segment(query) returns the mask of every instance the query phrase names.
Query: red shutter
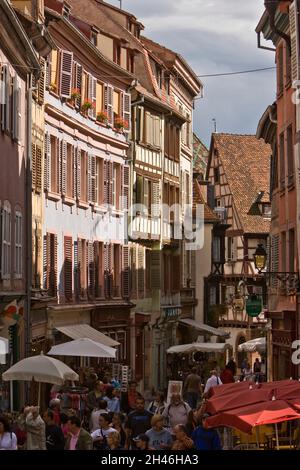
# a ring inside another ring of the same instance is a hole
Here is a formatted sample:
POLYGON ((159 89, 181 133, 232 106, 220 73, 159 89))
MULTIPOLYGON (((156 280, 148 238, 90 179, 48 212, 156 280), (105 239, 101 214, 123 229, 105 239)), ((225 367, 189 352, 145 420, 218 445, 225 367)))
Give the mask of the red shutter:
POLYGON ((105 100, 105 109, 107 113, 108 117, 108 123, 112 125, 113 126, 114 119, 113 106, 113 87, 109 85, 105 85, 104 102, 105 100))
POLYGON ((125 132, 130 132, 131 124, 131 95, 127 93, 124 93, 123 96, 123 118, 126 123, 128 123, 128 125, 124 128, 125 132))
POLYGON ((127 246, 123 246, 122 249, 122 297, 126 299, 129 298, 130 294, 129 277, 129 247, 127 246))
POLYGON ((72 72, 73 64, 73 53, 71 52, 62 50, 61 53, 61 65, 60 88, 60 96, 64 98, 70 99, 71 97, 72 72))
POLYGON ((72 284, 73 271, 72 254, 72 237, 64 237, 64 285, 65 299, 71 301, 72 299, 72 291, 73 293, 72 284))
POLYGON ((130 173, 130 169, 128 165, 124 165, 123 167, 122 165, 122 201, 121 210, 129 210, 129 187, 130 173))
POLYGON ((80 285, 80 278, 79 259, 78 250, 79 244, 79 240, 75 240, 74 243, 74 289, 75 297, 78 298, 80 285))
POLYGON ((136 298, 137 294, 137 268, 136 259, 137 247, 135 246, 133 246, 131 250, 131 258, 130 262, 131 270, 130 268, 131 274, 131 294, 133 298, 136 298))

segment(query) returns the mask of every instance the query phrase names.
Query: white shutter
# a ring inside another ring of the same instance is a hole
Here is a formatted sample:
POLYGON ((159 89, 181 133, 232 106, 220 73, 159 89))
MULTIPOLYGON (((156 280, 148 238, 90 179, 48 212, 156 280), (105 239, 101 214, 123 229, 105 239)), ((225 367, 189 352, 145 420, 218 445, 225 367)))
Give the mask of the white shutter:
POLYGON ((1 84, 0 91, 1 95, 0 95, 1 115, 1 131, 5 130, 6 116, 6 79, 7 67, 8 66, 4 65, 0 68, 1 72, 1 84))
POLYGON ((75 107, 79 109, 80 109, 82 100, 83 89, 82 88, 82 67, 80 64, 76 63, 76 69, 75 67, 76 73, 76 82, 75 84, 80 93, 80 97, 75 100, 75 107))
POLYGON ((108 117, 108 123, 112 125, 113 127, 114 122, 113 103, 113 87, 110 85, 105 85, 105 109, 107 113, 108 117))
POLYGON ((290 29, 291 45, 291 71, 292 81, 298 80, 299 78, 299 23, 297 11, 297 2, 298 1, 294 0, 292 4, 290 5, 289 10, 290 29))
POLYGON ((17 120, 16 139, 19 141, 17 142, 21 142, 21 122, 22 118, 21 99, 21 81, 18 77, 17 86, 17 120))
POLYGON ((51 138, 49 133, 48 132, 45 136, 45 154, 44 175, 44 187, 45 191, 50 191, 51 183, 51 138))
POLYGON ((122 168, 122 202, 121 207, 122 211, 129 210, 129 193, 130 173, 130 169, 128 165, 123 165, 122 168))
POLYGON ((137 136, 137 141, 139 142, 143 142, 144 140, 144 127, 145 111, 143 107, 138 107, 137 110, 137 132, 136 130, 137 136))
POLYGON ((72 76, 73 62, 73 53, 71 52, 62 50, 61 53, 61 64, 60 87, 60 96, 64 98, 70 99, 71 95, 72 76))
POLYGON ((80 200, 81 196, 81 152, 80 148, 76 148, 76 192, 77 200, 80 200))
POLYGON ((153 142, 156 147, 161 147, 161 139, 160 124, 160 120, 159 116, 154 116, 154 122, 153 120, 154 130, 154 142, 153 142))
POLYGON ((58 188, 56 189, 55 187, 55 193, 57 190, 59 194, 63 193, 62 192, 62 140, 60 139, 56 139, 57 163, 57 167, 58 171, 57 174, 58 188))
POLYGON ((125 133, 126 132, 130 132, 131 124, 131 95, 127 93, 123 93, 123 108, 122 106, 123 112, 123 117, 124 121, 128 123, 128 126, 124 128, 125 133))
POLYGON ((77 147, 72 146, 73 165, 73 198, 76 199, 77 195, 77 147))
POLYGON ((152 138, 152 117, 150 112, 146 111, 145 114, 145 122, 146 130, 145 143, 149 144, 153 143, 151 142, 152 138))
POLYGON ((88 174, 88 201, 91 202, 92 202, 92 175, 91 177, 92 171, 92 156, 89 152, 87 155, 88 174))
POLYGON ((152 199, 151 203, 152 207, 152 216, 155 217, 159 217, 160 213, 160 183, 158 182, 153 182, 152 185, 152 199))

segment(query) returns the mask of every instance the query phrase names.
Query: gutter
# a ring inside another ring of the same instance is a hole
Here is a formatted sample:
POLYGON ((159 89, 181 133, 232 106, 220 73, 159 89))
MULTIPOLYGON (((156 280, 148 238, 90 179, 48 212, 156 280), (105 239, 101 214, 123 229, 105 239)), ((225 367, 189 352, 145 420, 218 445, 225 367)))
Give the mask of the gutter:
POLYGON ((276 24, 275 23, 275 16, 280 0, 265 0, 265 7, 267 12, 268 12, 270 24, 270 27, 273 32, 279 36, 285 41, 291 55, 291 41, 289 36, 277 28, 276 24))

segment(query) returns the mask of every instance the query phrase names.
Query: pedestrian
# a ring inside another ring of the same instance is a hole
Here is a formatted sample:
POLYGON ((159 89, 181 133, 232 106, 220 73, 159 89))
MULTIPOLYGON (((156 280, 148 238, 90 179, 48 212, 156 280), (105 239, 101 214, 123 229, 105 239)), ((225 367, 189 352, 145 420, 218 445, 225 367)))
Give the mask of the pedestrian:
POLYGON ((222 372, 220 376, 220 378, 222 382, 222 384, 233 383, 235 382, 232 372, 231 368, 226 365, 224 370, 222 372))
POLYGON ((255 381, 258 382, 260 381, 261 368, 261 364, 258 358, 256 358, 254 363, 253 370, 253 371, 255 375, 255 381))
POLYGON ((0 450, 18 450, 17 439, 17 437, 15 433, 11 431, 10 425, 8 420, 5 416, 0 416, 0 450))
POLYGON ((118 391, 111 386, 108 386, 106 390, 105 395, 103 398, 107 403, 107 408, 109 412, 118 413, 120 412, 120 400, 117 395, 118 395, 118 391))
POLYGON ((247 381, 252 379, 253 373, 250 363, 247 363, 247 367, 244 370, 244 380, 248 380, 247 381))
POLYGON ((133 439, 135 445, 135 449, 137 450, 146 451, 144 450, 149 450, 149 438, 146 434, 142 434, 137 436, 133 439))
POLYGON ((171 397, 171 402, 165 409, 162 415, 166 420, 166 422, 171 429, 175 427, 177 424, 181 424, 186 425, 188 421, 188 416, 191 409, 188 403, 183 401, 180 394, 173 394, 171 397))
POLYGON ((123 449, 120 443, 121 442, 121 438, 119 433, 116 431, 115 431, 108 434, 107 439, 108 449, 111 450, 121 450, 123 449))
POLYGON ((90 392, 88 393, 87 398, 87 408, 90 412, 90 413, 95 409, 97 408, 98 400, 102 398, 104 394, 103 393, 103 384, 102 382, 97 380, 94 385, 94 389, 90 392))
POLYGON ((122 414, 120 413, 114 413, 112 419, 112 427, 119 433, 120 437, 120 444, 123 449, 126 443, 126 434, 123 427, 123 421, 124 419, 122 414))
POLYGON ((174 428, 175 440, 172 446, 172 450, 180 450, 180 451, 193 449, 192 448, 194 447, 194 443, 192 439, 188 437, 187 432, 185 426, 181 424, 177 424, 174 428))
POLYGON ((129 413, 135 409, 136 399, 140 396, 141 398, 141 394, 137 391, 137 385, 136 381, 132 381, 130 382, 129 383, 129 387, 127 392, 123 392, 121 393, 120 404, 121 411, 128 415, 129 413))
POLYGON ((81 427, 81 423, 80 419, 76 416, 69 417, 67 422, 68 426, 69 434, 66 441, 65 450, 93 450, 93 440, 90 434, 85 430, 81 427))
POLYGON ((155 395, 154 400, 151 401, 148 407, 148 411, 149 411, 154 414, 162 414, 166 406, 166 403, 164 399, 164 393, 162 392, 157 392, 155 395))
POLYGON ((46 450, 64 450, 65 440, 63 432, 60 426, 58 426, 55 422, 54 412, 49 409, 43 413, 43 418, 46 425, 45 433, 46 437, 46 450))
POLYGON ((214 369, 210 371, 210 378, 207 380, 204 391, 204 398, 208 398, 209 397, 211 392, 211 388, 215 386, 222 385, 222 382, 218 375, 217 371, 214 369))
POLYGON ((236 361, 235 363, 233 356, 228 363, 227 365, 232 372, 234 378, 236 376, 237 368, 236 361))
POLYGON ((135 410, 129 413, 125 426, 126 430, 126 434, 127 438, 125 448, 127 449, 131 446, 135 449, 135 445, 133 439, 139 435, 145 434, 148 429, 150 429, 151 425, 152 413, 145 409, 145 401, 143 397, 139 397, 136 399, 135 410))
POLYGON ((222 450, 221 441, 219 435, 217 431, 213 429, 206 429, 204 426, 204 422, 206 418, 210 416, 209 414, 204 414, 201 419, 201 423, 193 432, 191 437, 192 437, 196 450, 222 450))
POLYGON ((27 438, 26 443, 26 450, 46 450, 46 445, 45 424, 39 413, 39 407, 34 406, 24 408, 24 413, 26 417, 25 421, 26 425, 27 438))
POLYGON ((107 414, 108 412, 108 408, 107 410, 108 403, 107 401, 103 399, 99 399, 97 403, 97 407, 93 410, 90 417, 89 426, 90 432, 92 432, 98 429, 99 429, 99 418, 101 414, 107 414))
POLYGON ((109 414, 101 414, 99 417, 99 425, 97 430, 91 433, 91 435, 93 442, 93 448, 97 450, 107 450, 108 448, 107 438, 108 436, 111 432, 115 432, 116 430, 110 425, 111 421, 109 414))
POLYGON ((197 373, 197 368, 193 367, 190 374, 186 377, 184 384, 183 390, 185 394, 186 400, 192 409, 196 409, 198 401, 200 396, 201 386, 201 378, 197 373))
POLYGON ((52 399, 51 398, 49 405, 49 409, 53 412, 55 424, 59 426, 60 424, 60 399, 56 398, 52 399))
POLYGON ((186 425, 185 426, 187 433, 188 436, 191 436, 192 433, 197 426, 198 424, 198 410, 191 410, 188 415, 188 420, 186 425))
POLYGON ((164 419, 161 415, 157 414, 151 418, 151 424, 152 428, 147 431, 146 434, 149 438, 149 449, 158 450, 166 450, 171 449, 173 441, 171 433, 163 427, 164 419))

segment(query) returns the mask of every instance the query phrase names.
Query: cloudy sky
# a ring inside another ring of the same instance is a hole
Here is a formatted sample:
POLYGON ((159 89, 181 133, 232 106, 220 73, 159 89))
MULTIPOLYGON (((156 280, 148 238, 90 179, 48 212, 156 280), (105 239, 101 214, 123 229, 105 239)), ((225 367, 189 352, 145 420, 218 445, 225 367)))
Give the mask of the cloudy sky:
MULTIPOLYGON (((199 75, 228 72, 274 66, 274 52, 257 49, 255 28, 263 12, 263 0, 122 0, 124 9, 133 13, 145 26, 144 34, 153 39, 182 54, 199 75)), ((243 133, 255 133, 258 120, 267 106, 275 100, 275 89, 274 70, 251 74, 214 78, 203 78, 204 88, 204 98, 196 101, 194 130, 208 145, 213 127, 212 118, 217 119, 217 128, 219 132, 243 133)), ((108 0, 113 4, 119 6, 118 0, 108 0)))

